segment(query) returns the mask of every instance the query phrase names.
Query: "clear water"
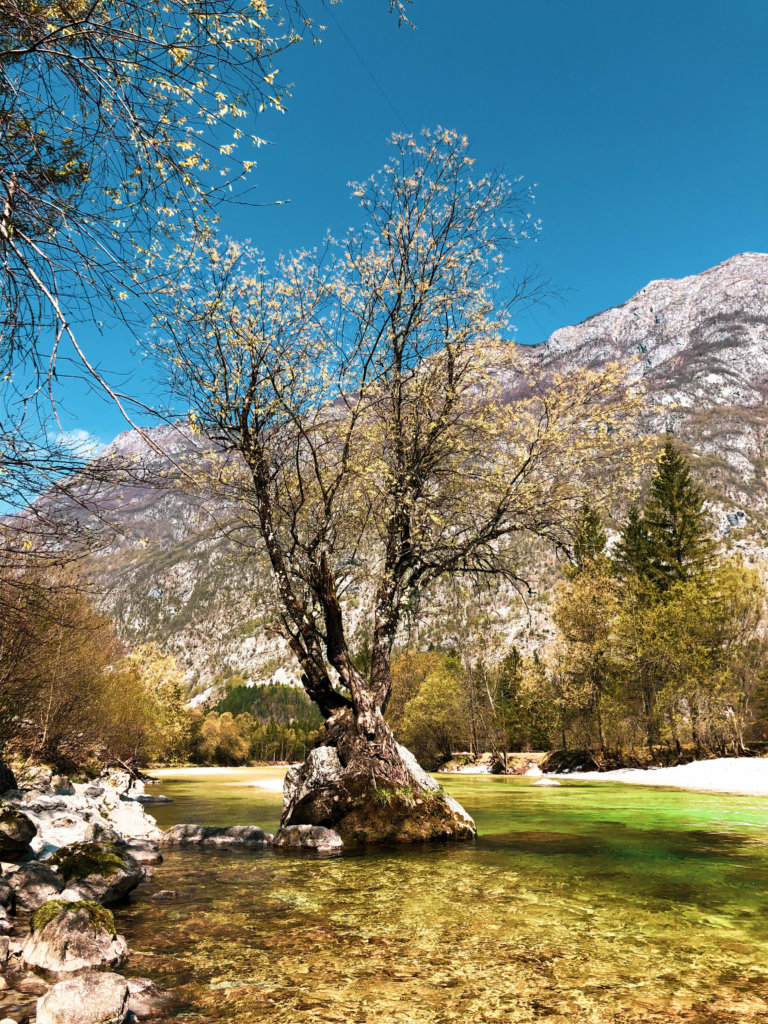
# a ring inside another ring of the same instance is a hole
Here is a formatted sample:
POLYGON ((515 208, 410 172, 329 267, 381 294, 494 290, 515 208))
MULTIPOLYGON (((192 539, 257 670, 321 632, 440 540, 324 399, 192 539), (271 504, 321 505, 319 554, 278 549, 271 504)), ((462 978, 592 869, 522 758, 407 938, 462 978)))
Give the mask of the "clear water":
MULTIPOLYGON (((768 800, 602 783, 568 783, 557 789, 534 788, 526 778, 448 777, 445 785, 475 817, 481 837, 475 844, 389 849, 326 860, 275 853, 186 850, 169 852, 153 877, 116 916, 133 952, 131 973, 151 976, 177 993, 171 1019, 191 1022, 405 1024, 484 1022, 583 1024, 682 1022, 758 1024, 768 1021, 768 800), (154 900, 157 890, 174 890, 177 896, 154 900)), ((166 781, 155 790, 175 799, 156 813, 162 827, 181 821, 226 825, 252 822, 274 830, 281 806, 280 793, 255 789, 253 782, 277 777, 273 771, 254 769, 166 781)))

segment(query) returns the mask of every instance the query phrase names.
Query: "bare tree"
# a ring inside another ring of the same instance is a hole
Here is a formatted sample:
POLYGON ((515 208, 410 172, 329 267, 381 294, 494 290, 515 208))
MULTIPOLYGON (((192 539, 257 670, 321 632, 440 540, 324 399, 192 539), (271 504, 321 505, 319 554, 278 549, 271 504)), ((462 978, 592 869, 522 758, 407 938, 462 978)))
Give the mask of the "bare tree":
POLYGON ((537 230, 530 215, 531 193, 522 183, 475 172, 467 140, 441 129, 434 134, 392 137, 392 159, 377 176, 353 188, 363 210, 363 224, 338 244, 329 242, 321 256, 302 254, 283 260, 274 275, 234 244, 201 251, 194 277, 172 287, 181 300, 158 351, 169 370, 171 388, 201 432, 215 443, 203 476, 233 490, 259 534, 270 561, 284 633, 302 669, 303 684, 326 718, 325 731, 298 778, 283 821, 331 824, 348 837, 402 839, 473 835, 474 825, 448 796, 432 792, 418 766, 396 742, 383 716, 391 689, 390 654, 404 617, 433 584, 449 576, 502 574, 521 585, 524 577, 508 539, 523 532, 561 543, 582 493, 584 463, 610 465, 624 444, 632 405, 617 367, 563 379, 542 379, 509 338, 508 309, 530 292, 524 285, 503 298, 503 251, 537 230), (355 591, 367 598, 371 649, 370 670, 361 672, 350 649, 348 596, 355 591), (314 769, 324 757, 338 767, 336 780, 319 779, 314 769), (384 791, 388 808, 385 826, 377 809, 384 791))

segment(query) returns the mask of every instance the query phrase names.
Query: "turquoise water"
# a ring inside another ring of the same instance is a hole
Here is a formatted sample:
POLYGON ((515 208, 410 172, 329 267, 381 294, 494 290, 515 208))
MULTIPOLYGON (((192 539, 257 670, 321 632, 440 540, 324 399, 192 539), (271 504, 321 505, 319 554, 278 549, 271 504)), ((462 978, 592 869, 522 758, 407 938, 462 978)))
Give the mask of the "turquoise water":
MULTIPOLYGON (((535 788, 525 779, 451 775, 441 780, 475 817, 482 838, 472 844, 377 850, 328 861, 273 852, 173 850, 117 920, 133 951, 130 969, 174 988, 177 998, 171 1019, 194 1021, 355 1022, 362 1024, 443 1024, 456 1021, 583 1024, 681 1021, 732 1024, 768 1023, 768 800, 602 783, 569 782, 558 789, 535 788), (176 895, 154 900, 157 890, 171 890, 176 895)), ((167 780, 154 790, 171 796, 175 803, 157 806, 159 825, 188 821, 215 824, 255 823, 274 830, 280 815, 281 794, 255 788, 252 783, 276 778, 273 772, 257 769, 167 780)))

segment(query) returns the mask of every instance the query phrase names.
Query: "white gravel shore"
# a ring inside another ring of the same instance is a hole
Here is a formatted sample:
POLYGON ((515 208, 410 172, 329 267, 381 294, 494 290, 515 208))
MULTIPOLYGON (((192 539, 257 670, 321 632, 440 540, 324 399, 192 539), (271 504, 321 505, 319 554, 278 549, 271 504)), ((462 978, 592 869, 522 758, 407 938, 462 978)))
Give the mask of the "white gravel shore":
POLYGON ((621 769, 604 772, 578 772, 554 774, 548 777, 564 779, 576 779, 644 785, 664 786, 701 791, 755 795, 768 795, 768 758, 752 758, 742 757, 695 761, 684 765, 644 769, 621 769))

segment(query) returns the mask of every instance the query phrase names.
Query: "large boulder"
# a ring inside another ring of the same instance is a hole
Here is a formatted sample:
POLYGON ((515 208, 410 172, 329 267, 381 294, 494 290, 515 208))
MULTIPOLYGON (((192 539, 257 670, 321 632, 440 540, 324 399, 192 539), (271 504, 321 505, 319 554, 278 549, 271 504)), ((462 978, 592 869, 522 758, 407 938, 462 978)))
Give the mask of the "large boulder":
POLYGON ((89 971, 55 985, 37 1002, 36 1024, 123 1024, 128 1015, 129 988, 126 979, 115 973, 89 971))
POLYGON ((179 824, 164 832, 159 842, 168 845, 244 846, 254 848, 264 848, 272 843, 273 835, 256 826, 234 826, 226 828, 193 824, 179 824))
POLYGON ((470 839, 476 836, 474 821, 466 812, 419 764, 408 749, 397 744, 391 760, 399 762, 390 775, 373 776, 371 760, 342 765, 338 750, 330 745, 322 745, 312 750, 304 763, 289 770, 285 777, 282 825, 316 825, 333 829, 346 844, 389 843, 406 843, 454 839, 470 839))
POLYGON ((321 854, 338 854, 342 852, 344 845, 340 836, 334 831, 322 826, 300 825, 282 827, 275 836, 273 845, 277 848, 295 851, 309 851, 321 854))
POLYGON ((31 917, 29 934, 22 945, 22 958, 27 965, 59 974, 117 965, 123 962, 128 952, 125 939, 116 933, 114 919, 110 911, 98 903, 89 901, 75 902, 52 900, 42 905, 31 917))
POLYGON ((32 912, 46 902, 57 897, 64 888, 64 880, 48 864, 40 862, 32 862, 20 866, 14 873, 7 875, 7 880, 15 894, 16 909, 27 912, 32 912))
POLYGON ((0 811, 0 860, 13 861, 28 850, 31 842, 37 831, 36 827, 27 815, 13 807, 5 806, 0 811))
POLYGON ((49 864, 56 868, 67 887, 67 893, 86 900, 93 900, 106 904, 113 903, 125 897, 143 881, 146 874, 144 868, 125 849, 113 843, 81 842, 62 847, 50 858, 49 864))

